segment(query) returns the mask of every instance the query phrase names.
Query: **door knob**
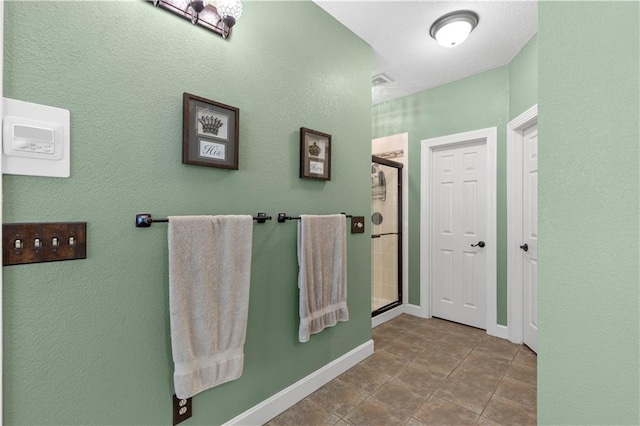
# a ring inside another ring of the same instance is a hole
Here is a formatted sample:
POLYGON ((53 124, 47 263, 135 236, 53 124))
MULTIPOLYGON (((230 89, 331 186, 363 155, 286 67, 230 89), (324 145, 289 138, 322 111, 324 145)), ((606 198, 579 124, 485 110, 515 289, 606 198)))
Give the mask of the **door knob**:
POLYGON ((474 245, 475 244, 471 244, 471 247, 478 247, 482 248, 486 245, 484 241, 479 241, 478 243, 474 245))
POLYGON ((520 247, 523 251, 527 252, 529 248, 528 245, 529 244, 524 243, 526 244, 521 245, 520 247))

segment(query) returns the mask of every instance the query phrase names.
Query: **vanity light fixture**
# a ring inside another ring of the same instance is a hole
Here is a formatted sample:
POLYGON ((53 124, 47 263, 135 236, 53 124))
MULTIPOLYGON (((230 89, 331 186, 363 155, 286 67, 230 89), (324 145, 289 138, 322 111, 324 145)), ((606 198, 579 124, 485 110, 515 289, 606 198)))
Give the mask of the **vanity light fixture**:
POLYGON ((184 18, 189 20, 195 25, 199 25, 226 38, 230 35, 231 30, 242 14, 243 8, 240 0, 146 0, 156 6, 162 8, 184 18))
POLYGON ((430 29, 430 34, 442 47, 453 47, 462 43, 466 40, 470 33, 478 25, 479 17, 475 12, 467 10, 462 10, 449 13, 437 19, 432 25, 430 29))

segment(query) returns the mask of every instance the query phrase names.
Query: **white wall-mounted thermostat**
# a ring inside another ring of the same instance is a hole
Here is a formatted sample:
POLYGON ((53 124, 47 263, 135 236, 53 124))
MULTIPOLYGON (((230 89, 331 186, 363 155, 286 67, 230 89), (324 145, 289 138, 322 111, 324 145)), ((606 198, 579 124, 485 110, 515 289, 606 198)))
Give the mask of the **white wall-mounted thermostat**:
POLYGON ((5 98, 3 98, 3 105, 4 117, 3 122, 2 159, 3 173, 8 174, 59 177, 70 177, 70 114, 68 110, 5 98))

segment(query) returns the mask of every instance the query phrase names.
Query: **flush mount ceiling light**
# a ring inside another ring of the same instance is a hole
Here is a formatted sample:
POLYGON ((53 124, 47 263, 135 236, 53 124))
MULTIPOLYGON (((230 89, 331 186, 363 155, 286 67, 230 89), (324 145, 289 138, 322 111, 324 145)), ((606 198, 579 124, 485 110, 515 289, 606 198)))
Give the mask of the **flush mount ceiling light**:
POLYGON ((243 8, 240 0, 146 0, 154 5, 171 12, 191 21, 195 25, 199 25, 208 29, 226 38, 230 35, 231 29, 242 14, 243 8))
POLYGON ((454 47, 464 42, 470 33, 475 28, 478 23, 479 19, 478 15, 474 12, 466 10, 462 10, 449 13, 437 19, 432 25, 430 29, 430 34, 442 47, 454 47))

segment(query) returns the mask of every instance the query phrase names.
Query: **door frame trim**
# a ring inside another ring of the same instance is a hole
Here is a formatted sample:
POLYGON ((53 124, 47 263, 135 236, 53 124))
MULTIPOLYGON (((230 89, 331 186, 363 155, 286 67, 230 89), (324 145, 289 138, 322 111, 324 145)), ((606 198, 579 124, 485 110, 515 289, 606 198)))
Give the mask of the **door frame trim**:
POLYGON ((420 251, 422 260, 420 264, 420 283, 421 292, 420 296, 422 316, 426 318, 431 318, 432 283, 429 271, 431 270, 430 257, 423 255, 431 252, 430 215, 431 204, 430 181, 430 174, 432 158, 432 152, 434 148, 451 147, 476 141, 485 141, 487 154, 487 192, 489 212, 487 222, 486 248, 488 261, 487 268, 486 314, 487 314, 486 328, 487 333, 494 336, 504 334, 498 331, 497 317, 497 188, 497 126, 483 129, 421 140, 421 174, 420 251))
POLYGON ((523 340, 523 281, 522 277, 524 265, 519 246, 523 239, 523 199, 522 195, 523 175, 523 130, 538 122, 538 106, 536 104, 507 123, 507 256, 507 282, 508 302, 507 306, 508 324, 508 338, 511 342, 521 344, 523 340))

